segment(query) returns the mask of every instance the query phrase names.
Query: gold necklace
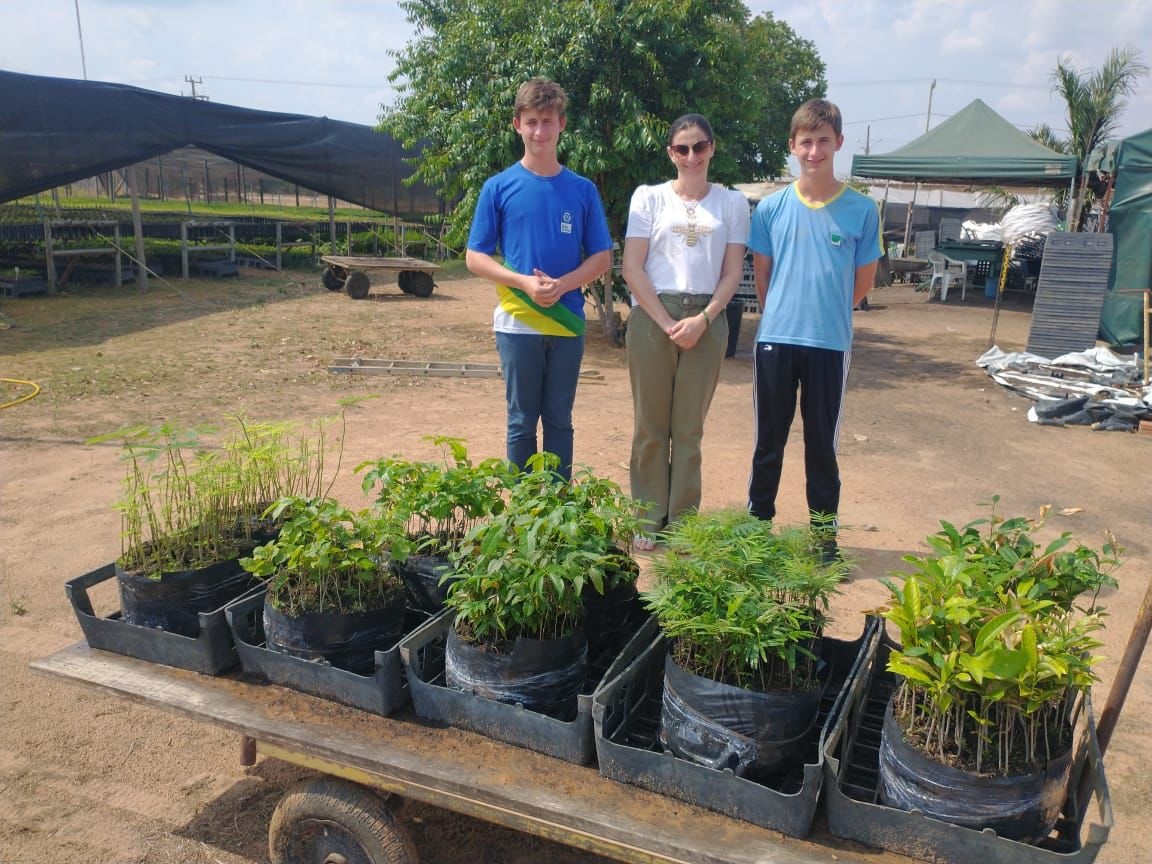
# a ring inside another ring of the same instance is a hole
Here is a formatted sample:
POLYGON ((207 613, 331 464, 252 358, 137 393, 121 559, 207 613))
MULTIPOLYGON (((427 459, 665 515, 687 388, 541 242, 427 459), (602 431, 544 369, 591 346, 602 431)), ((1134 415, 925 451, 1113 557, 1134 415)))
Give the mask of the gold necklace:
MULTIPOLYGON (((700 235, 696 221, 696 209, 701 199, 685 199, 674 182, 672 186, 673 191, 684 207, 687 226, 675 226, 672 232, 684 235, 684 239, 686 247, 693 247, 698 244, 700 235)), ((706 186, 705 197, 708 192, 706 186)))

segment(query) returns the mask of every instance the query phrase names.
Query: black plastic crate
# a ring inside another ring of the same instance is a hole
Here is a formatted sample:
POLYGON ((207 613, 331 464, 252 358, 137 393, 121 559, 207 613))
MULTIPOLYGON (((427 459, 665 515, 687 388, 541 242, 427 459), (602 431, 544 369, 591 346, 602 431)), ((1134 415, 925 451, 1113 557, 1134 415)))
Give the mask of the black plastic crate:
POLYGON ((899 677, 887 671, 888 655, 899 646, 888 637, 882 625, 837 721, 824 742, 825 797, 828 828, 833 835, 938 864, 1054 864, 1090 864, 1107 839, 1114 819, 1095 728, 1090 698, 1085 699, 1078 713, 1077 742, 1067 800, 1051 835, 1039 844, 1032 845, 1000 837, 991 829, 980 831, 879 803, 879 754, 881 729, 888 698, 898 685, 899 677), (1092 800, 1096 803, 1096 821, 1085 825, 1092 800), (1088 793, 1078 801, 1081 790, 1088 793))
MULTIPOLYGON (((115 579, 115 565, 110 563, 65 583, 66 594, 72 605, 89 647, 138 658, 152 662, 211 675, 219 674, 237 665, 239 660, 223 607, 199 615, 200 631, 196 638, 124 622, 119 610, 105 617, 97 617, 88 590, 103 582, 115 579)), ((254 585, 247 593, 264 591, 263 583, 254 585)))
MULTIPOLYGON (((360 674, 322 662, 289 655, 266 647, 263 620, 263 607, 267 591, 263 590, 226 605, 225 612, 243 671, 272 683, 379 715, 390 715, 408 703, 409 693, 397 644, 374 652, 372 674, 360 674)), ((413 632, 429 620, 429 614, 409 608, 405 623, 405 633, 413 632)))
POLYGON ((444 655, 447 636, 453 625, 454 613, 448 609, 400 642, 400 648, 416 713, 419 717, 482 734, 495 739, 577 764, 589 764, 596 754, 592 713, 593 695, 596 689, 626 668, 656 633, 656 622, 645 612, 638 612, 620 635, 618 650, 601 651, 599 657, 591 657, 585 686, 577 698, 577 715, 572 721, 564 721, 526 709, 522 706, 503 703, 447 687, 444 672, 444 655))
POLYGON ((830 666, 828 683, 802 766, 775 779, 770 786, 737 776, 730 770, 718 770, 682 759, 663 749, 659 740, 666 640, 661 634, 647 645, 633 664, 596 693, 593 712, 600 773, 607 777, 657 792, 795 837, 808 836, 816 809, 823 777, 822 741, 836 719, 875 636, 877 624, 868 618, 861 636, 851 641, 823 638, 820 657, 830 666))

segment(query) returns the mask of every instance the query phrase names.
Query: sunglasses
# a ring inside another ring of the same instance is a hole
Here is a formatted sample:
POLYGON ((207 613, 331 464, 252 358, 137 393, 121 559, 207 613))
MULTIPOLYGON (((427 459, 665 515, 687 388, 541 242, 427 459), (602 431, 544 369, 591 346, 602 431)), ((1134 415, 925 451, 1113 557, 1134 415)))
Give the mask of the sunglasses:
POLYGON ((696 142, 691 146, 683 144, 669 145, 669 148, 676 154, 682 157, 686 156, 691 152, 697 155, 705 153, 713 143, 710 139, 705 139, 696 142))

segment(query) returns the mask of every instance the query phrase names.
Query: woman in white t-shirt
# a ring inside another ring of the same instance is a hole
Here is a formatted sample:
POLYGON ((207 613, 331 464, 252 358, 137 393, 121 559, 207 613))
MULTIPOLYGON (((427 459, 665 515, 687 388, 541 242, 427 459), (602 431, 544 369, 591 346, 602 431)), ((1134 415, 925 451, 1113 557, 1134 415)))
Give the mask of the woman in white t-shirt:
POLYGON ((701 498, 701 441, 705 418, 718 380, 729 334, 724 310, 737 289, 741 277, 749 226, 749 204, 743 194, 708 182, 708 167, 715 150, 712 127, 703 116, 689 113, 671 123, 667 152, 678 176, 672 181, 636 189, 631 201, 623 259, 623 274, 633 298, 626 339, 634 412, 634 430, 630 461, 631 494, 643 504, 644 533, 634 539, 636 548, 645 552, 654 548, 656 533, 685 513, 699 507, 701 498))

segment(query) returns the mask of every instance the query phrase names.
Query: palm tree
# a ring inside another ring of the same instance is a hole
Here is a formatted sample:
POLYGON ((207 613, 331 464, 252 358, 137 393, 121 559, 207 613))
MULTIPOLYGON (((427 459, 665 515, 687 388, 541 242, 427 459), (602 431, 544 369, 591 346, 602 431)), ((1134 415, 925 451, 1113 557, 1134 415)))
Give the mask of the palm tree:
MULTIPOLYGON (((1137 49, 1127 46, 1123 48, 1113 48, 1104 64, 1097 70, 1081 72, 1072 67, 1070 56, 1060 56, 1052 76, 1053 87, 1066 101, 1069 138, 1066 143, 1069 152, 1074 153, 1083 165, 1094 148, 1103 143, 1115 132, 1128 97, 1133 93, 1137 80, 1150 72, 1137 49)), ((1082 173, 1079 193, 1071 205, 1068 222, 1069 230, 1079 230, 1083 214, 1086 210, 1087 176, 1082 173)))

